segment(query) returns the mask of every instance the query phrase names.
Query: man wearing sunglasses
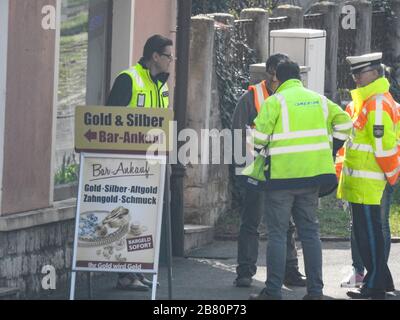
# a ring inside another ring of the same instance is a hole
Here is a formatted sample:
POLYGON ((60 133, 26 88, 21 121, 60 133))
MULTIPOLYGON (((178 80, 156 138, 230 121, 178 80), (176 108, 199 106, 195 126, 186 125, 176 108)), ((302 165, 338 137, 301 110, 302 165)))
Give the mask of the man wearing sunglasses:
POLYGON ((154 108, 168 108, 169 102, 169 93, 167 83, 169 75, 168 70, 173 60, 172 49, 173 41, 160 35, 154 35, 148 39, 144 47, 143 56, 135 66, 120 73, 115 82, 111 91, 107 104, 111 106, 127 106, 133 108, 137 107, 154 108))
MULTIPOLYGON (((115 81, 107 102, 107 106, 126 106, 130 108, 134 108, 138 107, 145 108, 168 108, 169 104, 169 93, 167 83, 169 75, 168 70, 173 59, 172 50, 173 41, 160 35, 154 35, 146 41, 143 52, 143 56, 137 64, 129 69, 122 71, 115 81)), ((120 273, 117 282, 117 288, 122 290, 147 291, 151 288, 152 282, 144 277, 142 273, 132 273, 130 274, 120 273)))
POLYGON ((352 116, 354 127, 352 134, 344 146, 346 150, 339 182, 338 197, 350 203, 352 214, 352 229, 355 241, 367 273, 361 283, 361 289, 356 291, 350 291, 346 294, 352 299, 385 299, 385 292, 394 291, 393 281, 385 255, 385 242, 382 229, 381 212, 381 203, 386 184, 394 185, 398 179, 400 168, 399 153, 397 143, 397 136, 399 116, 396 107, 396 103, 389 92, 390 84, 384 76, 384 69, 381 63, 382 52, 358 56, 348 57, 347 61, 351 67, 352 76, 357 88, 351 92, 352 96, 352 116))

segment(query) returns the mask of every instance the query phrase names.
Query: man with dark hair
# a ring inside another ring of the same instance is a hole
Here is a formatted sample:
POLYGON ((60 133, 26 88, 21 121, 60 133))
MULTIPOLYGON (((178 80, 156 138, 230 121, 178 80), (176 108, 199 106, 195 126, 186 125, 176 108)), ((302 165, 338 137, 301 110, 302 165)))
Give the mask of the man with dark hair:
POLYGON ((253 135, 254 148, 258 155, 254 163, 244 170, 249 180, 264 181, 267 206, 265 218, 268 232, 267 255, 267 276, 266 287, 257 295, 252 295, 250 299, 271 300, 282 300, 282 287, 285 272, 287 235, 290 218, 293 216, 302 246, 307 280, 307 293, 303 299, 308 300, 323 300, 322 259, 322 251, 319 230, 319 224, 316 212, 320 187, 329 184, 336 183, 336 179, 333 156, 338 150, 334 150, 332 140, 340 140, 342 145, 351 131, 352 125, 350 117, 337 105, 325 97, 303 87, 300 77, 300 70, 298 65, 290 61, 278 65, 276 75, 279 82, 277 91, 263 103, 261 110, 254 122, 256 126, 253 135))
POLYGON ((288 61, 288 62, 280 64, 277 69, 276 72, 276 76, 280 83, 283 83, 291 79, 294 79, 301 80, 300 72, 300 68, 298 64, 294 62, 288 61))
MULTIPOLYGON (((172 50, 173 41, 160 35, 154 35, 146 41, 143 52, 143 56, 137 64, 131 68, 120 73, 115 81, 107 102, 107 106, 126 106, 130 108, 142 107, 143 108, 169 108, 169 93, 167 83, 169 75, 168 70, 173 59, 172 50)), ((117 288, 126 290, 147 291, 152 286, 152 282, 144 277, 142 273, 120 273, 117 284, 117 288)))
POLYGON ((173 44, 171 40, 160 35, 154 35, 148 39, 144 47, 143 56, 137 64, 131 68, 120 73, 115 81, 106 105, 113 106, 120 106, 154 108, 168 108, 169 93, 167 83, 169 75, 168 71, 171 63, 173 61, 172 46, 173 44))
MULTIPOLYGON (((238 265, 236 269, 237 277, 233 284, 239 287, 249 287, 252 282, 252 277, 256 274, 257 268, 256 264, 258 255, 259 239, 258 229, 261 218, 261 213, 263 209, 264 195, 262 192, 257 192, 246 188, 244 198, 238 241, 238 255, 237 259, 238 265)), ((242 130, 242 151, 246 148, 245 144, 246 138, 246 128, 254 126, 254 120, 257 116, 262 104, 278 87, 278 82, 275 73, 278 64, 289 60, 289 56, 282 54, 274 54, 266 61, 266 75, 265 80, 255 85, 249 87, 248 91, 239 99, 233 115, 232 124, 232 130, 238 129, 242 130)), ((299 271, 297 253, 295 242, 295 225, 291 219, 287 235, 287 256, 286 260, 285 285, 302 286, 306 286, 306 279, 299 271)), ((237 166, 237 170, 240 170, 240 166, 237 166)))

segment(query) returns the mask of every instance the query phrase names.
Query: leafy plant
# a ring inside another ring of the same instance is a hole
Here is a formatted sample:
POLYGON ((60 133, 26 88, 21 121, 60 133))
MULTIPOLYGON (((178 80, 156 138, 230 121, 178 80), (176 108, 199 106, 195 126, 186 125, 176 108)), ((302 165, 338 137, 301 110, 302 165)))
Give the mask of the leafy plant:
POLYGON ((74 153, 72 156, 68 156, 68 158, 66 154, 63 157, 63 161, 61 167, 57 171, 54 178, 56 186, 57 185, 58 185, 70 183, 74 182, 78 180, 78 176, 79 166, 76 161, 74 153))

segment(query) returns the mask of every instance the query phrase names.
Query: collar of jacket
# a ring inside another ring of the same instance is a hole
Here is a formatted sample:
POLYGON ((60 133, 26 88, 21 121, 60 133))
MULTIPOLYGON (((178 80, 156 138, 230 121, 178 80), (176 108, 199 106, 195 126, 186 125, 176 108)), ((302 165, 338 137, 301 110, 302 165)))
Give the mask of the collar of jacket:
POLYGON ((162 85, 161 87, 167 82, 170 74, 168 73, 161 73, 157 75, 154 77, 151 75, 149 70, 146 65, 146 63, 144 57, 142 57, 139 61, 138 63, 148 74, 151 80, 155 83, 157 83, 157 81, 159 81, 163 84, 162 85))
POLYGON ((303 87, 301 80, 295 79, 290 79, 281 84, 279 87, 276 91, 276 93, 280 93, 280 92, 285 90, 289 88, 296 87, 303 87))
POLYGON ((351 91, 352 99, 354 103, 354 107, 355 115, 359 113, 365 101, 374 95, 383 94, 389 92, 390 84, 388 80, 384 77, 381 77, 366 86, 362 87, 356 89, 351 91))

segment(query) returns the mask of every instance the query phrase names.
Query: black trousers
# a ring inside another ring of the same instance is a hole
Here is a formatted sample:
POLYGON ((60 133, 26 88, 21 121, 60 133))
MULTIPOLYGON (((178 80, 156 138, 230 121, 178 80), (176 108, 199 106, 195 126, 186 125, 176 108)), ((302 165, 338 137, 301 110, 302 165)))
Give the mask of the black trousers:
POLYGON ((390 291, 394 289, 393 280, 385 258, 384 242, 381 219, 380 206, 378 205, 364 205, 351 203, 353 213, 352 217, 355 239, 360 252, 361 258, 366 268, 367 273, 364 279, 364 283, 362 290, 374 292, 379 292, 390 291))

